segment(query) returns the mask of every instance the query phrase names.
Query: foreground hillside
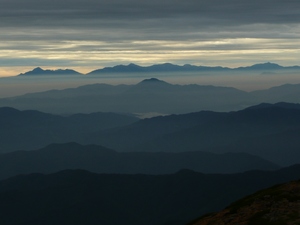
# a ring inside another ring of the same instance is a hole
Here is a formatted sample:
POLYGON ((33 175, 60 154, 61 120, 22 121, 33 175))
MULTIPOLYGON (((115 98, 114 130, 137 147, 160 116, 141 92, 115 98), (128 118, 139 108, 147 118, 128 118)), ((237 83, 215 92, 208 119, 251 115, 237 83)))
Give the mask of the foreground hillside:
POLYGON ((235 224, 244 225, 292 225, 300 224, 300 181, 295 181, 280 185, 267 189, 258 192, 234 203, 219 213, 215 213, 204 216, 198 220, 189 224, 190 225, 231 225, 235 224))
POLYGON ((259 190, 280 183, 286 182, 300 178, 300 166, 298 165, 272 172, 255 171, 238 174, 224 175, 207 175, 187 170, 183 170, 175 174, 167 175, 123 175, 97 174, 79 170, 69 170, 47 175, 38 174, 20 175, 0 182, 0 225, 48 225, 52 224, 92 225, 96 224, 109 225, 121 224, 126 225, 163 225, 170 224, 183 225, 200 215, 221 209, 240 198, 259 190))

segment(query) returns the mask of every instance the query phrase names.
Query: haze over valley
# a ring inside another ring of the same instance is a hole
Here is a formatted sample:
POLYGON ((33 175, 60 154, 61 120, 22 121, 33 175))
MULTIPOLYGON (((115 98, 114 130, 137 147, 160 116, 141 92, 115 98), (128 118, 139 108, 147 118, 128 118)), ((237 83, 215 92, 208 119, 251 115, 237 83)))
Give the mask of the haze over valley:
POLYGON ((109 67, 86 75, 80 74, 73 70, 44 70, 40 68, 9 78, 0 78, 6 86, 5 81, 17 88, 20 83, 20 89, 9 93, 4 89, 4 94, 0 100, 0 196, 5 195, 12 206, 5 209, 3 201, 3 224, 27 224, 30 220, 32 224, 59 223, 63 220, 74 225, 88 220, 76 218, 75 214, 84 217, 89 214, 89 224, 100 222, 109 225, 123 220, 127 224, 185 225, 197 217, 215 210, 220 210, 231 202, 260 189, 283 182, 299 179, 300 150, 300 83, 282 84, 261 90, 247 91, 230 86, 208 85, 183 82, 205 78, 209 82, 226 80, 244 76, 251 80, 260 77, 269 80, 282 73, 297 74, 299 67, 286 68, 275 64, 267 63, 244 68, 237 68, 178 66, 171 64, 162 64, 151 67, 142 67, 135 65, 109 67), (40 193, 38 204, 42 207, 39 213, 36 204, 25 208, 27 191, 31 192, 29 199, 37 199, 36 192, 40 193), (53 196, 52 188, 56 189, 56 193, 65 203, 46 200, 49 196, 53 196), (20 215, 18 220, 8 216, 13 209, 20 215), (170 83, 165 80, 182 79, 182 84, 170 83), (101 83, 97 81, 123 82, 123 79, 134 83, 101 83), (211 188, 223 181, 222 191, 211 188), (58 210, 61 220, 52 215, 52 210, 58 210), (72 182, 78 179, 86 186, 80 187, 72 182), (139 216, 132 216, 129 210, 140 211, 139 216), (27 210, 35 211, 35 216, 29 216, 27 210), (72 192, 81 193, 78 199, 72 192), (98 185, 105 180, 107 186, 98 185), (136 198, 152 204, 139 202, 136 198), (104 192, 109 194, 103 199, 104 192), (99 209, 105 213, 99 215, 99 209), (46 185, 39 186, 40 181, 46 185), (135 189, 132 182, 138 185, 135 189), (123 187, 117 187, 121 182, 123 187), (111 215, 114 219, 103 214, 111 215), (25 187, 23 181, 29 185, 25 187), (182 203, 177 205, 173 201, 182 203), (219 201, 215 200, 217 194, 219 201))
POLYGON ((0 212, 0 225, 206 225, 295 225, 300 223, 300 47, 300 1, 286 0, 184 0, 42 0, 0 0, 0 212))
POLYGON ((220 86, 229 87, 233 87, 247 92, 269 88, 286 84, 296 84, 300 83, 299 75, 300 69, 298 66, 284 67, 274 63, 261 63, 244 67, 237 67, 233 68, 217 66, 216 67, 187 65, 179 66, 175 64, 166 63, 164 64, 158 64, 146 67, 133 64, 123 65, 118 65, 101 69, 94 70, 84 74, 72 69, 45 69, 38 67, 31 70, 17 73, 12 76, 0 78, 0 97, 10 97, 28 93, 46 91, 46 90, 72 88, 84 85, 98 83, 103 83, 113 85, 119 85, 121 84, 132 85, 136 84, 145 79, 155 78, 160 79, 172 84, 186 85, 191 84, 220 86))

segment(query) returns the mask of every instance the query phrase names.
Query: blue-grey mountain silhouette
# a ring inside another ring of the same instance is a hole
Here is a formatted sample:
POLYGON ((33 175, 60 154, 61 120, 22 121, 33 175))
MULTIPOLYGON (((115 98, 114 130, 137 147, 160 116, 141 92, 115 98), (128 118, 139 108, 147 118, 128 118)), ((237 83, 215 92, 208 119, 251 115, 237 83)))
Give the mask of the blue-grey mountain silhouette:
POLYGON ((113 150, 102 147, 103 146, 89 145, 84 146, 74 143, 67 143, 65 144, 52 144, 39 150, 29 151, 18 151, 4 154, 0 154, 0 179, 6 178, 20 174, 41 173, 52 173, 67 169, 84 169, 92 172, 103 173, 132 174, 169 174, 174 173, 182 169, 189 169, 200 172, 207 173, 234 173, 257 169, 266 170, 272 170, 280 168, 277 165, 261 158, 252 155, 241 153, 236 153, 216 154, 205 152, 186 152, 178 153, 156 152, 152 153, 140 152, 119 153, 113 150))
POLYGON ((145 151, 169 151, 173 152, 192 151, 229 152, 245 152, 259 156, 281 165, 291 165, 299 162, 300 154, 298 150, 300 142, 297 138, 300 128, 300 115, 299 104, 278 103, 273 105, 269 104, 264 104, 239 111, 226 113, 200 112, 199 113, 175 116, 159 117, 140 121, 136 123, 113 131, 99 132, 89 137, 100 142, 103 145, 121 151, 130 151, 142 149, 145 151), (172 119, 178 122, 169 123, 172 119))
POLYGON ((300 154, 298 150, 300 145, 299 135, 300 131, 300 115, 299 104, 277 103, 279 104, 262 104, 238 111, 229 113, 221 112, 202 111, 197 113, 163 116, 140 120, 131 116, 106 113, 97 113, 86 115, 80 114, 68 116, 61 116, 48 114, 35 111, 20 111, 9 108, 0 109, 0 120, 1 124, 0 131, 2 139, 0 146, 1 152, 8 152, 18 150, 29 150, 38 149, 52 143, 77 142, 83 144, 95 144, 123 152, 131 151, 144 152, 188 152, 199 151, 219 153, 236 152, 243 152, 258 156, 283 166, 299 163, 300 154))
POLYGON ((94 84, 86 85, 75 88, 71 88, 60 90, 53 90, 0 99, 0 107, 8 106, 22 110, 30 110, 32 109, 50 113, 63 114, 102 112, 113 112, 146 114, 150 113, 163 114, 178 114, 194 112, 203 110, 218 111, 235 111, 264 102, 269 103, 283 102, 300 103, 300 84, 288 84, 279 86, 264 90, 248 92, 239 90, 235 88, 207 85, 174 85, 155 78, 150 79, 146 79, 134 85, 120 85, 94 84))
POLYGON ((55 90, 2 99, 0 99, 0 106, 8 106, 23 110, 30 109, 39 110, 45 112, 65 114, 76 113, 108 112, 143 113, 156 112, 161 114, 184 113, 194 112, 202 110, 227 111, 232 110, 237 110, 253 104, 255 102, 249 93, 234 88, 226 87, 221 87, 206 85, 175 85, 153 79, 149 83, 147 79, 135 85, 117 85, 117 86, 102 84, 87 85, 76 88, 61 90, 55 90))
POLYGON ((47 175, 38 174, 20 175, 0 182, 0 225, 27 224, 35 225, 56 224, 89 225, 96 224, 111 225, 115 224, 134 225, 164 225, 171 221, 177 221, 177 224, 182 225, 203 214, 221 209, 240 198, 250 194, 260 189, 299 178, 300 168, 299 165, 272 172, 258 171, 227 175, 207 175, 187 170, 182 170, 174 174, 157 176, 145 175, 96 174, 80 170, 69 170, 47 175))
POLYGON ((44 75, 82 75, 82 74, 74 70, 70 69, 65 69, 49 70, 45 70, 39 67, 38 67, 30 71, 23 73, 22 73, 17 76, 27 76, 44 75))
POLYGON ((98 69, 90 72, 86 75, 94 75, 106 73, 126 73, 131 72, 129 73, 146 72, 204 72, 202 71, 210 72, 217 72, 240 71, 265 71, 288 70, 300 70, 300 66, 289 66, 285 67, 274 63, 267 62, 267 63, 254 64, 254 65, 243 67, 232 68, 217 66, 212 67, 208 66, 198 66, 194 65, 186 64, 182 66, 174 64, 169 63, 157 64, 149 66, 140 66, 132 63, 127 65, 118 65, 111 67, 105 67, 102 69, 98 69))
POLYGON ((78 140, 79 141, 87 134, 101 130, 130 124, 138 120, 136 117, 128 115, 123 115, 112 113, 73 114, 75 115, 64 116, 54 115, 32 110, 22 111, 6 107, 4 108, 0 108, 0 133, 1 137, 0 148, 0 152, 6 152, 18 150, 28 150, 37 149, 54 142, 61 143, 78 140))

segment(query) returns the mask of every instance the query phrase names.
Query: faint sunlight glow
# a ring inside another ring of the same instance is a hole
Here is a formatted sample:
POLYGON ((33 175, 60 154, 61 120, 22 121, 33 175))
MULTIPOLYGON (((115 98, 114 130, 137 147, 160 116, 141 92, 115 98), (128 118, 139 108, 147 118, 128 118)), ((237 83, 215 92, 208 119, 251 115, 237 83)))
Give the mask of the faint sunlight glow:
MULTIPOLYGON (((8 66, 23 68, 27 66, 29 61, 33 61, 40 62, 40 66, 57 67, 73 67, 82 68, 81 71, 88 71, 88 67, 93 68, 101 68, 107 66, 112 66, 118 64, 135 63, 145 65, 156 64, 166 62, 181 64, 188 63, 198 65, 224 66, 233 67, 237 65, 247 65, 264 61, 269 61, 276 57, 278 63, 282 62, 286 59, 289 59, 291 63, 297 64, 297 59, 300 55, 300 48, 295 48, 295 44, 300 44, 300 40, 294 40, 292 45, 289 39, 240 38, 227 38, 227 39, 175 41, 159 40, 138 40, 117 42, 99 41, 94 40, 90 41, 86 40, 54 41, 48 42, 44 40, 24 41, 8 41, 0 43, 0 73, 1 76, 10 74, 7 70, 8 66), (11 65, 9 60, 17 62, 11 65)), ((9 75, 16 75, 12 73, 9 75)))

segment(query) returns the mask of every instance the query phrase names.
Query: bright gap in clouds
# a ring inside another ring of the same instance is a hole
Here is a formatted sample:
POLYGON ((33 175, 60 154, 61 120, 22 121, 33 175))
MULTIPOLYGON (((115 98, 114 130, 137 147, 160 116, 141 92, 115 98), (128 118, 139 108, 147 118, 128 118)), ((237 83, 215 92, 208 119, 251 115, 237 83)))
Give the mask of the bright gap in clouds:
POLYGON ((32 0, 28 1, 20 0, 0 0, 0 75, 16 75, 15 71, 25 72, 27 68, 39 66, 49 68, 77 68, 84 73, 91 70, 113 65, 133 63, 144 65, 157 64, 167 62, 179 64, 191 64, 209 66, 237 67, 250 65, 269 61, 286 66, 291 65, 298 65, 299 54, 300 20, 300 2, 283 0, 262 1, 258 0, 209 0, 188 0, 184 1, 170 0, 154 0, 150 1, 138 0, 43 0, 32 0), (7 68, 12 68, 10 74, 7 68))
POLYGON ((186 41, 146 40, 114 42, 80 40, 62 41, 54 41, 50 42, 41 40, 11 42, 1 43, 0 60, 0 72, 1 76, 10 75, 16 75, 28 68, 37 66, 44 66, 56 69, 61 68, 77 68, 79 72, 86 73, 94 69, 121 64, 135 63, 146 66, 147 65, 169 62, 182 65, 188 63, 196 65, 233 67, 246 66, 256 63, 271 61, 284 65, 297 65, 300 54, 299 48, 294 45, 300 46, 299 40, 293 40, 293 44, 289 39, 236 38, 229 39, 220 39, 200 41, 186 41), (15 73, 18 69, 19 73, 15 73), (11 67, 11 72, 8 71, 11 67))

